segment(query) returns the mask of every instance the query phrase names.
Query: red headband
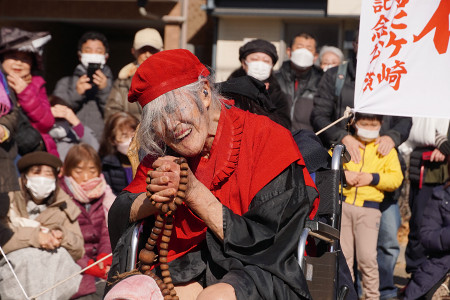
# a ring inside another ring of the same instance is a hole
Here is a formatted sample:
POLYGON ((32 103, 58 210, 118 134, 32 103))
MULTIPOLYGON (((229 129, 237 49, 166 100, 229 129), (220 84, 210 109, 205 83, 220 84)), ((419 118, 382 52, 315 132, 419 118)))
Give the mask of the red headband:
POLYGON ((162 51, 151 56, 141 64, 133 77, 130 89, 128 95, 128 102, 134 102, 138 101, 142 107, 156 98, 170 91, 195 82, 199 79, 199 76, 208 76, 210 73, 206 67, 189 51, 184 49, 170 50, 162 51))

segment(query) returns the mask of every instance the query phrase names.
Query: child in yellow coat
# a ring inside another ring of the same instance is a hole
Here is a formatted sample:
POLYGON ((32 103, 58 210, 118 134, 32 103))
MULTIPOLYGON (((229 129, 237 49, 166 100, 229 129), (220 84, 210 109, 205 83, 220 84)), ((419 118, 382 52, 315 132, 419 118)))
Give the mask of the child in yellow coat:
POLYGON ((343 190, 344 202, 342 206, 341 233, 341 246, 354 280, 353 268, 355 253, 358 266, 361 272, 365 299, 379 299, 379 279, 377 257, 377 243, 381 213, 378 206, 384 200, 384 192, 392 192, 401 185, 403 177, 397 152, 394 148, 385 156, 377 153, 378 143, 376 143, 382 123, 382 116, 369 114, 356 113, 355 120, 355 137, 364 144, 364 148, 360 148, 361 160, 358 164, 352 161, 344 164, 347 186, 343 190))

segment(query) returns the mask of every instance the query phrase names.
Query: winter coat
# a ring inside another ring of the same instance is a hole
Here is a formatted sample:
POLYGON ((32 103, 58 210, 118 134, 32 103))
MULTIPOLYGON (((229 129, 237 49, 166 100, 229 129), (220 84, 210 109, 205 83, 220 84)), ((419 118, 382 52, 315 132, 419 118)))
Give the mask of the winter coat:
POLYGON ((92 89, 87 91, 82 95, 78 94, 76 87, 77 82, 79 78, 87 73, 87 69, 83 65, 79 64, 75 69, 73 75, 64 77, 57 82, 55 89, 53 92, 54 95, 59 97, 69 104, 70 108, 74 110, 81 122, 93 130, 98 141, 102 136, 104 124, 103 117, 107 98, 111 90, 113 77, 112 73, 109 67, 105 65, 102 70, 102 71, 107 78, 107 87, 100 91, 95 85, 92 89))
POLYGON ((403 176, 398 157, 397 151, 393 148, 387 155, 383 156, 377 153, 378 145, 374 141, 369 143, 365 143, 365 149, 359 149, 361 154, 361 161, 357 164, 353 161, 343 164, 344 170, 359 172, 371 173, 373 175, 373 179, 370 185, 360 187, 348 186, 343 189, 343 194, 345 198, 345 202, 349 204, 361 207, 367 207, 378 208, 384 197, 384 192, 391 192, 397 189, 401 184, 403 180, 403 176))
POLYGON ((0 143, 0 165, 2 166, 2 170, 0 173, 0 193, 6 193, 12 191, 16 191, 20 189, 17 178, 18 178, 17 170, 14 161, 18 153, 17 146, 14 140, 14 136, 17 129, 19 109, 20 109, 16 104, 16 99, 14 94, 10 92, 11 108, 9 113, 5 115, 0 117, 0 125, 7 129, 9 132, 9 137, 4 142, 0 143))
MULTIPOLYGON (((314 98, 314 107, 311 116, 311 123, 315 131, 320 130, 336 120, 342 117, 347 106, 353 109, 354 105, 354 98, 356 67, 355 61, 348 61, 347 74, 339 97, 335 97, 336 82, 338 67, 332 68, 325 72, 318 86, 317 93, 314 98)), ((384 116, 382 126, 380 131, 380 135, 386 135, 392 138, 396 147, 407 140, 412 124, 412 119, 408 117, 384 116)), ((346 127, 348 120, 343 120, 320 134, 320 137, 323 143, 327 148, 334 144, 338 143, 349 133, 346 127)))
POLYGON ((84 126, 81 122, 75 126, 71 126, 67 120, 58 118, 55 120, 55 124, 49 133, 55 141, 60 158, 63 162, 71 147, 76 144, 82 143, 86 143, 93 147, 97 152, 99 148, 99 144, 93 133, 92 129, 84 126))
POLYGON ((55 141, 52 138, 48 133, 54 124, 55 121, 50 109, 50 104, 47 97, 45 86, 45 82, 43 78, 39 76, 32 76, 31 82, 21 93, 17 94, 18 103, 34 128, 38 130, 42 137, 47 151, 48 152, 57 156, 58 154, 55 141))
POLYGON ((420 232, 421 242, 428 254, 427 258, 420 266, 407 286, 405 293, 405 300, 412 299, 416 299, 424 295, 441 279, 450 271, 450 187, 445 188, 441 185, 434 188, 432 197, 428 202, 422 220, 422 227, 420 232))
MULTIPOLYGON (((84 256, 83 238, 81 232, 79 223, 77 219, 81 212, 69 196, 64 191, 59 190, 55 201, 46 207, 47 208, 39 214, 35 220, 48 229, 60 229, 63 233, 63 238, 61 246, 67 250, 74 260, 77 260, 84 256)), ((18 225, 18 218, 30 219, 26 207, 28 201, 33 201, 25 198, 23 191, 9 192, 10 204, 10 209, 8 214, 9 224, 14 233, 13 237, 4 245, 3 250, 7 253, 20 249, 30 247, 40 248, 39 237, 40 227, 31 227, 18 225)))
POLYGON ((127 112, 131 114, 136 117, 139 121, 141 120, 142 108, 138 102, 132 103, 128 103, 128 92, 131 85, 132 76, 133 76, 137 68, 136 63, 131 63, 123 67, 120 72, 117 79, 115 80, 107 101, 105 109, 105 120, 109 118, 112 115, 117 112, 127 112))
MULTIPOLYGON (((269 85, 268 93, 270 98, 271 103, 275 109, 271 113, 270 111, 269 117, 274 121, 286 128, 290 130, 291 122, 289 112, 290 106, 288 101, 287 96, 281 89, 280 85, 272 73, 267 80, 263 81, 264 83, 268 83, 269 85)), ((247 75, 244 69, 241 67, 233 72, 228 79, 233 78, 239 77, 247 75)))
POLYGON ((118 195, 129 183, 127 179, 126 173, 123 167, 120 162, 119 158, 115 155, 106 155, 102 160, 102 172, 108 185, 111 187, 114 194, 118 195))
POLYGON ((323 73, 321 69, 315 66, 313 66, 299 77, 297 77, 296 71, 292 69, 290 61, 285 61, 279 70, 274 75, 280 85, 282 91, 287 95, 289 104, 291 124, 291 131, 295 131, 299 129, 304 129, 313 130, 310 122, 310 118, 313 107, 313 98, 317 91, 318 85, 323 73), (298 82, 298 87, 295 91, 296 79, 298 82))
MULTIPOLYGON (((89 259, 96 260, 98 255, 102 253, 108 254, 112 252, 106 220, 103 205, 104 194, 102 197, 89 203, 88 205, 81 203, 74 198, 75 205, 82 211, 78 218, 84 240, 84 245, 85 253, 83 257, 76 262, 84 269, 88 264, 89 259)), ((88 274, 83 274, 83 278, 78 291, 72 298, 76 298, 94 293, 96 292, 95 277, 88 274)), ((72 197, 72 194, 63 179, 60 184, 62 189, 72 197)))

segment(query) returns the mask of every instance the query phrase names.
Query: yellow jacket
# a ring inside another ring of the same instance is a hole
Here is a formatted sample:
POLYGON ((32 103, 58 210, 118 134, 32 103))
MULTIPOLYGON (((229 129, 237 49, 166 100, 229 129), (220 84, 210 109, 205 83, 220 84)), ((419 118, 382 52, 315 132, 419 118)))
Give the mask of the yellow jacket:
POLYGON ((376 145, 375 142, 365 143, 365 149, 360 149, 361 156, 361 160, 359 164, 357 164, 352 161, 343 165, 345 171, 346 170, 360 172, 372 173, 374 179, 369 186, 355 187, 348 186, 342 190, 345 197, 345 202, 357 206, 377 207, 379 205, 373 205, 371 204, 383 202, 384 196, 384 191, 391 192, 397 189, 402 183, 403 177, 396 149, 393 149, 384 157, 377 152, 378 144, 376 145))

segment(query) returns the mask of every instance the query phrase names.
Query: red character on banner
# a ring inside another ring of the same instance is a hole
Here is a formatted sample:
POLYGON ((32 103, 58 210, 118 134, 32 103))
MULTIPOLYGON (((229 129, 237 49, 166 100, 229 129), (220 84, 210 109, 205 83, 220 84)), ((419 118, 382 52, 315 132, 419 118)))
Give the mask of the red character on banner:
POLYGON ((375 73, 373 72, 368 72, 364 80, 364 85, 363 92, 365 92, 368 87, 371 91, 373 90, 372 86, 374 79, 375 73))
POLYGON ((382 11, 382 10, 386 11, 391 9, 392 4, 392 0, 375 0, 373 5, 374 13, 378 13, 382 11), (391 3, 389 6, 386 4, 391 3))
POLYGON ((372 41, 375 41, 376 38, 380 39, 381 36, 387 35, 387 28, 386 23, 390 22, 389 21, 384 15, 380 15, 380 17, 377 23, 372 29, 373 30, 375 30, 375 32, 372 37, 372 41))
MULTIPOLYGON (((394 21, 397 20, 398 20, 407 16, 406 12, 403 10, 402 9, 399 13, 394 16, 394 21)), ((391 26, 394 29, 406 29, 407 27, 407 25, 403 23, 397 24, 396 24, 393 22, 391 26)))
POLYGON ((400 85, 401 78, 403 74, 407 74, 407 70, 404 66, 405 63, 398 60, 395 60, 395 64, 392 68, 387 67, 383 62, 382 67, 382 72, 381 74, 377 74, 378 82, 380 83, 383 81, 387 81, 391 87, 395 90, 399 90, 398 89, 400 85))
POLYGON ((435 31, 433 40, 435 45, 435 47, 439 54, 443 54, 447 52, 448 45, 450 37, 449 25, 450 5, 450 1, 446 0, 441 0, 441 1, 437 9, 427 24, 419 35, 414 35, 414 42, 417 42, 434 29, 435 31))
POLYGON ((397 8, 404 8, 406 5, 407 4, 409 3, 409 0, 396 0, 397 4, 398 2, 397 8))
POLYGON ((384 42, 383 41, 379 41, 375 46, 373 51, 371 52, 372 58, 370 62, 371 63, 380 56, 381 52, 382 47, 383 48, 384 44, 384 42), (381 47, 379 47, 380 45, 381 47))
POLYGON ((402 38, 400 39, 396 39, 397 37, 395 33, 391 31, 388 33, 390 34, 390 38, 388 44, 387 42, 386 48, 392 45, 396 47, 395 48, 389 58, 391 58, 397 55, 401 49, 402 45, 407 44, 407 42, 406 40, 402 38))

